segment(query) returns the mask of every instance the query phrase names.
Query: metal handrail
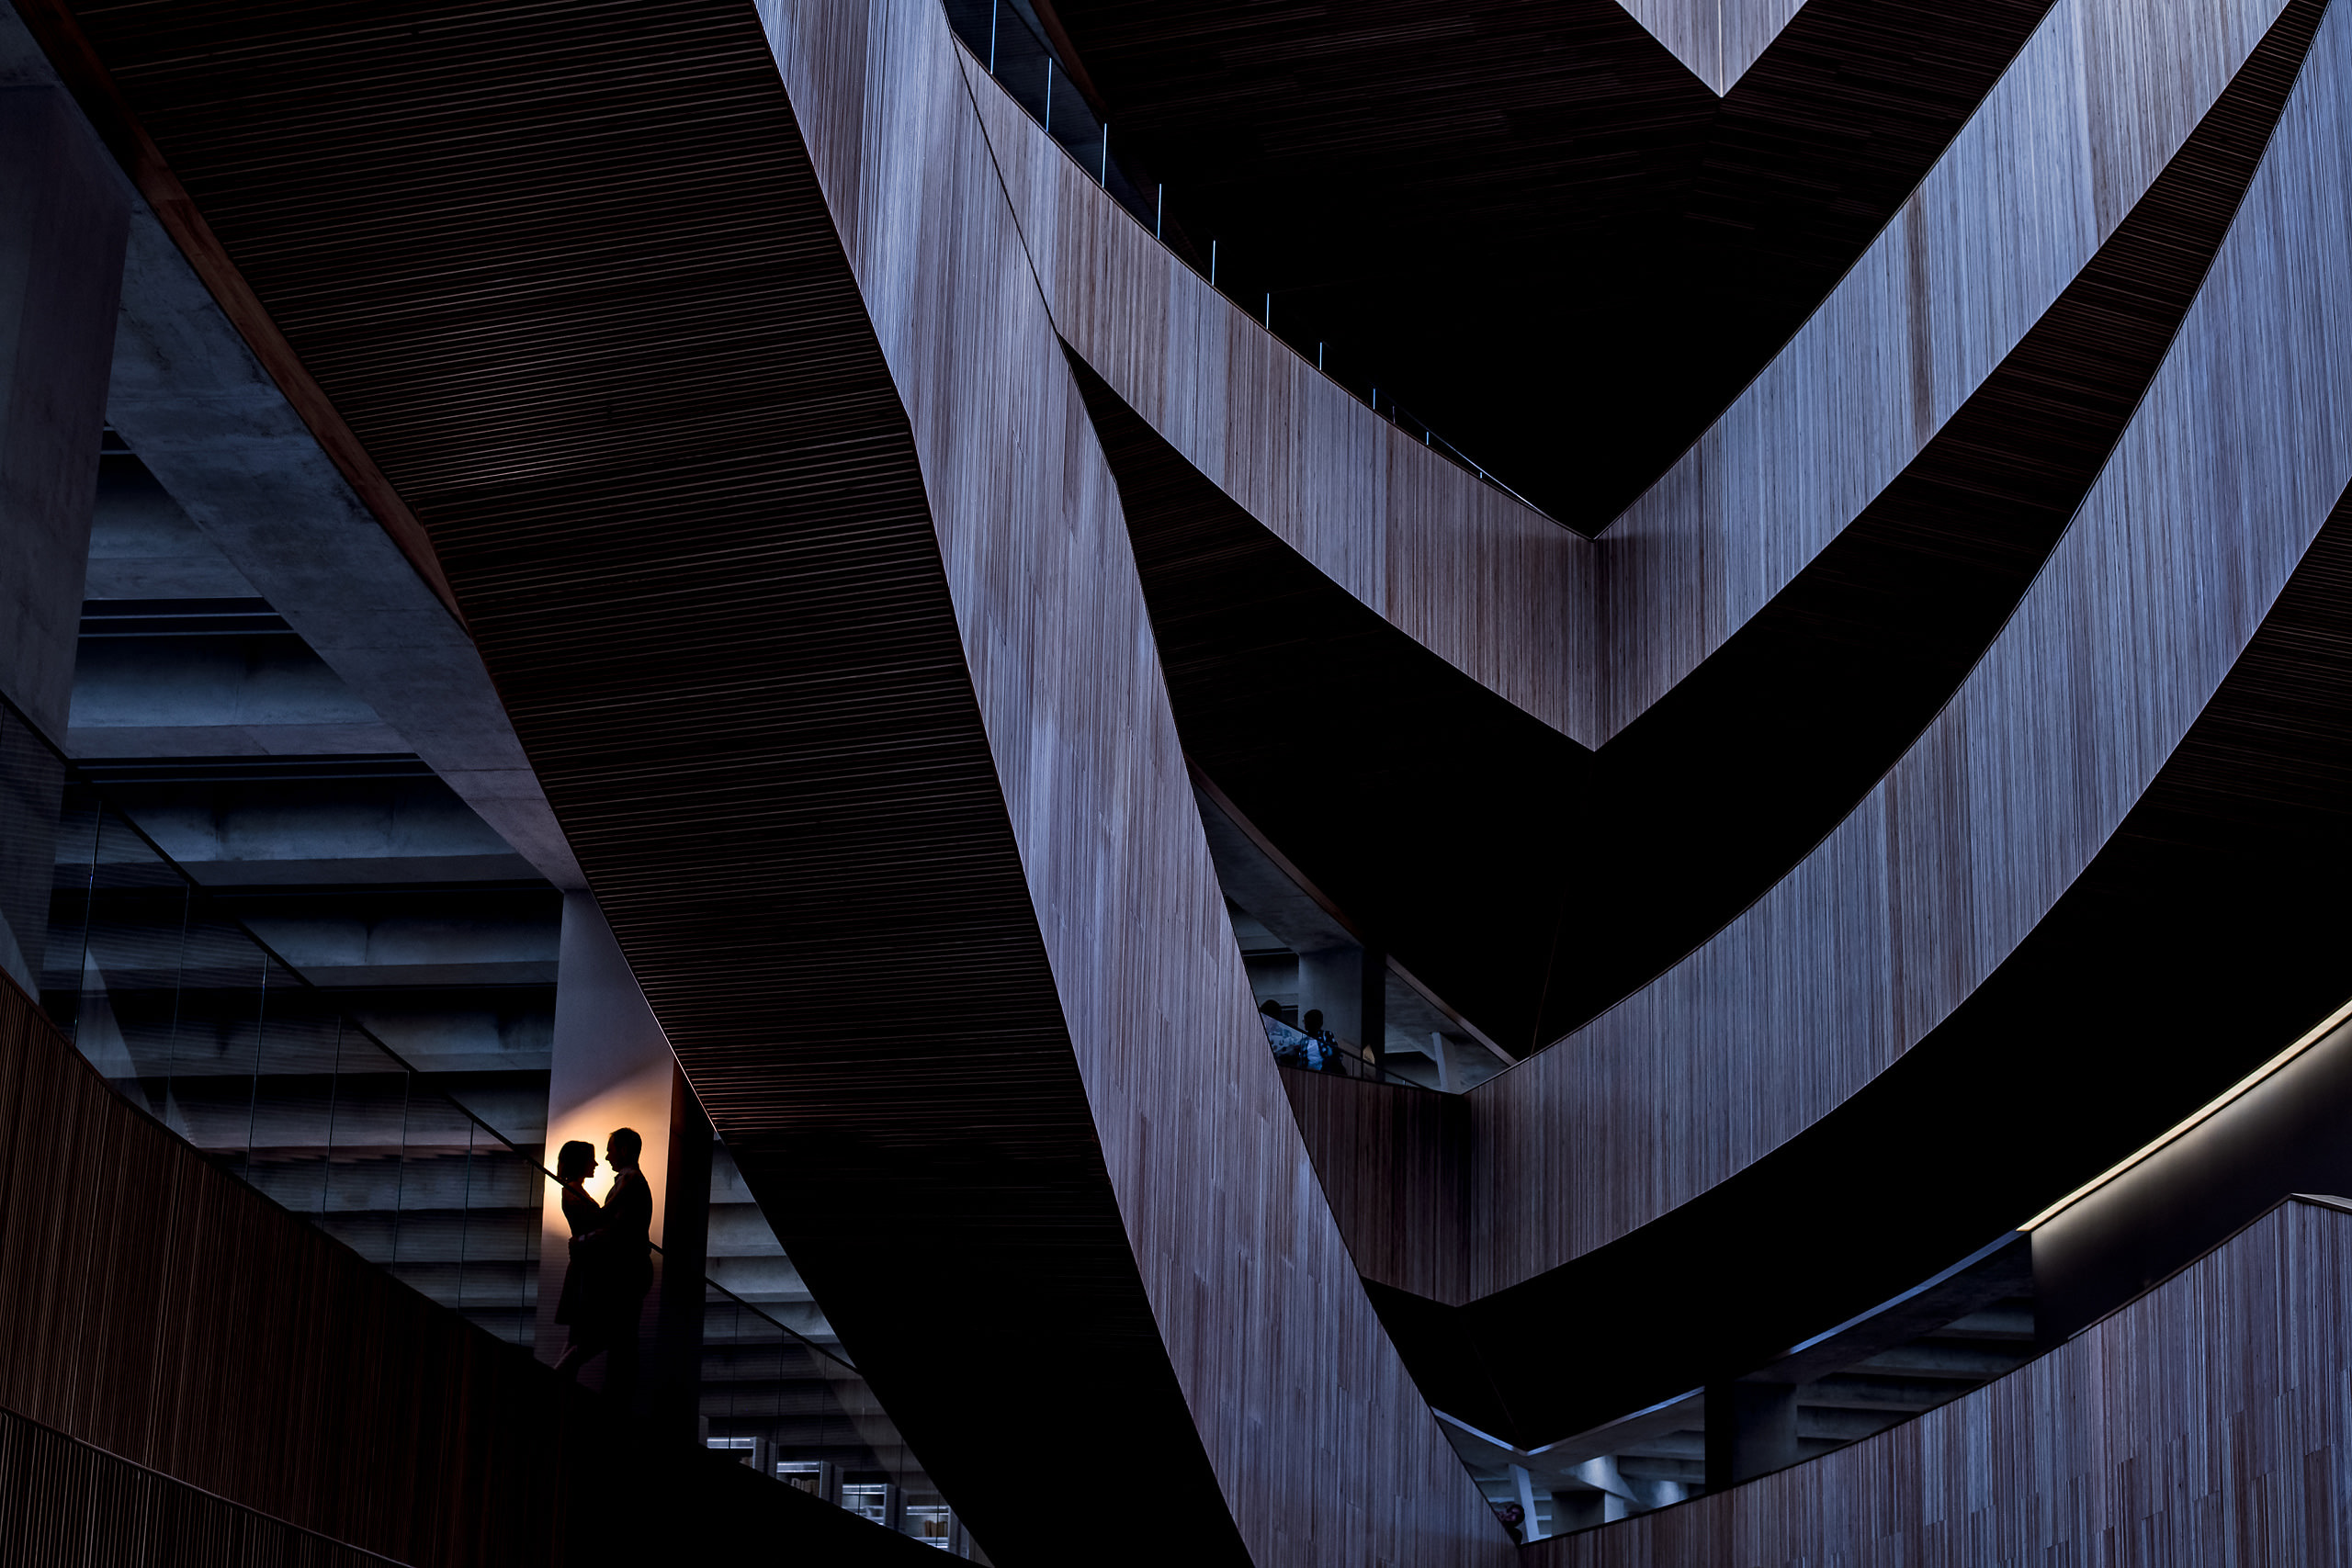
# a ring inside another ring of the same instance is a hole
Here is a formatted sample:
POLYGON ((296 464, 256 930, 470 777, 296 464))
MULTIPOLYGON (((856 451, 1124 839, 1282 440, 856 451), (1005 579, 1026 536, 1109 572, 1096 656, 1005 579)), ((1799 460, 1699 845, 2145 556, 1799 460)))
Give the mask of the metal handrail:
MULTIPOLYGON (((1168 242, 1164 183, 1155 182, 1148 213, 1112 190, 1111 175, 1116 171, 1140 204, 1144 186, 1127 175, 1109 151, 1108 118, 1099 120, 1100 140, 1085 158, 1053 131, 1054 72, 1070 74, 1051 43, 1002 0, 989 0, 985 38, 967 37, 956 24, 956 8, 951 0, 942 0, 948 14, 951 34, 989 78, 1006 86, 1007 96, 1040 124, 1053 142, 1107 193, 1169 253, 1238 306, 1240 300, 1218 282, 1218 241, 1211 239, 1206 271, 1168 242), (1044 115, 1040 116, 1014 91, 999 67, 1000 45, 1007 22, 1019 28, 1046 62, 1044 115)), ((1557 524, 1559 520, 1476 462, 1454 443, 1439 434, 1391 398, 1384 413, 1376 382, 1366 400, 1374 412, 1402 429, 1409 423, 1422 433, 1425 446, 1532 511, 1557 524)), ((1313 368, 1353 398, 1357 394, 1326 369, 1319 343, 1313 368)), ((1270 291, 1259 324, 1272 335, 1270 291)), ((977 14, 972 18, 975 35, 979 33, 977 14)))

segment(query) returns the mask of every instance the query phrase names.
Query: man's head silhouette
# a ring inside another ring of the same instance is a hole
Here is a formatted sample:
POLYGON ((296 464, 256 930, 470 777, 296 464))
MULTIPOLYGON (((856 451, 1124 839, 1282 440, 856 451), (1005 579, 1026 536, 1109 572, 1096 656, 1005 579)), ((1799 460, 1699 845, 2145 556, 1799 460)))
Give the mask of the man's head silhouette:
POLYGON ((609 1134, 606 1148, 606 1159, 616 1170, 633 1168, 638 1165, 642 1150, 642 1141, 639 1133, 625 1127, 614 1131, 609 1134))

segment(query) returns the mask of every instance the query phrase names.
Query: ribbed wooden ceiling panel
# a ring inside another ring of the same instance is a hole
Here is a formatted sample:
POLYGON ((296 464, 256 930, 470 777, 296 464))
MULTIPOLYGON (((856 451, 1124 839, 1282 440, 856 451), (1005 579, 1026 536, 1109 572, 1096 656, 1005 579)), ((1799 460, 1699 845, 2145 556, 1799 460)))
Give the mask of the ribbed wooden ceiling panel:
POLYGON ((267 5, 205 3, 83 6, 81 23, 130 104, 306 366, 427 528, 533 764, 684 1066, 798 1267, 934 1478, 1000 1561, 1092 1561, 1098 1548, 1038 1475, 1080 1433, 1117 1431, 1125 1467, 1152 1479, 1154 1536, 1185 1562, 1231 1561, 1241 1550, 1159 1341, 1109 1185, 967 672, 910 436, 752 6, 739 1, 267 5))

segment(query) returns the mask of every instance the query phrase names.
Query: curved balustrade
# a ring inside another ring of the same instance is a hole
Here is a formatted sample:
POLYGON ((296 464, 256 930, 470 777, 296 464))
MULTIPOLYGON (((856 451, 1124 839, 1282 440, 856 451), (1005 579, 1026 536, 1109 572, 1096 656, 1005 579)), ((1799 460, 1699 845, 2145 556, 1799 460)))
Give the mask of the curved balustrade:
MULTIPOLYGON (((1130 160, 1113 148, 1110 126, 1089 100, 1044 35, 1035 10, 1021 0, 945 0, 946 13, 957 37, 1008 95, 1114 200, 1211 286, 1273 331, 1277 295, 1268 290, 1253 299, 1234 286, 1230 254, 1221 255, 1218 239, 1192 235, 1182 221, 1182 200, 1171 214, 1168 186, 1129 170, 1130 160)), ((1472 458, 1464 450, 1401 404, 1392 392, 1384 395, 1376 369, 1363 368, 1342 375, 1337 367, 1342 357, 1361 366, 1363 358, 1345 346, 1316 341, 1311 351, 1314 365, 1394 426, 1534 513, 1542 510, 1472 458)))

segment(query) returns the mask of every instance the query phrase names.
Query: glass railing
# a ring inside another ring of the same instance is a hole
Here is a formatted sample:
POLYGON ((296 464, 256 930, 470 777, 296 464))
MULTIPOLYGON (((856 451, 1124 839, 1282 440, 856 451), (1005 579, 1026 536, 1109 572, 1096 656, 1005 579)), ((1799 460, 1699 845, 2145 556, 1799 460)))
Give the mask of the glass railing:
POLYGON ((734 1452, 748 1466, 954 1555, 983 1560, 854 1366, 840 1355, 807 1337, 713 1282, 707 1286, 699 1410, 707 1428, 707 1446, 734 1452))
MULTIPOLYGON (((536 1335, 544 1143, 500 1132, 390 1048, 232 917, 0 697, 0 960, 37 983, 46 1014, 119 1093, 213 1161, 430 1299, 509 1342, 530 1347, 536 1335)), ((735 1450, 763 1472, 957 1555, 982 1560, 849 1359, 707 1278, 698 1407, 712 1447, 735 1450)))
POLYGON ((2039 1353, 2029 1244, 2022 1233, 2010 1233, 1886 1303, 1809 1338, 1736 1379, 1681 1393, 1572 1435, 1524 1450, 1441 1411, 1439 1423, 1492 1508, 1521 1542, 1577 1531, 1674 1505, 1834 1451, 1917 1416, 2022 1367, 2039 1353))
POLYGON ((1246 286, 1228 246, 1205 228, 1187 228, 1179 198, 1115 145, 1111 127, 1090 102, 1044 34, 1033 7, 1022 0, 943 0, 952 29, 1001 88, 1101 186, 1175 255, 1335 382, 1393 423, 1476 478, 1540 513, 1544 510, 1505 483, 1384 391, 1376 371, 1351 377, 1336 369, 1341 353, 1326 341, 1301 339, 1275 321, 1277 293, 1246 286))
POLYGON ((1196 766, 1191 772, 1205 839, 1270 1048, 1282 1066, 1460 1093, 1487 1080, 1511 1064, 1510 1055, 1396 960, 1365 941, 1357 924, 1287 859, 1196 766))
MULTIPOLYGON (((421 1292, 511 1343, 532 1343, 540 1223, 540 1146, 509 1140, 419 1074, 236 920, 228 917, 131 822, 69 773, 56 820, 51 907, 40 971, 40 996, 46 1013, 116 1089, 218 1164, 421 1292)), ((14 711, 0 711, 0 724, 23 725, 14 711)))

